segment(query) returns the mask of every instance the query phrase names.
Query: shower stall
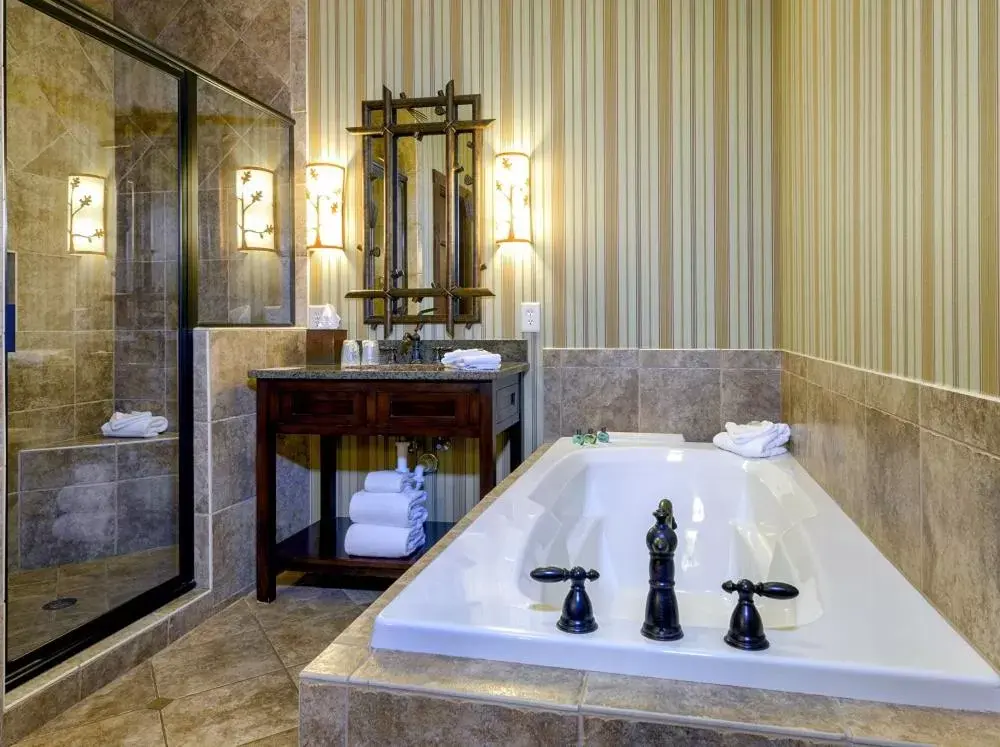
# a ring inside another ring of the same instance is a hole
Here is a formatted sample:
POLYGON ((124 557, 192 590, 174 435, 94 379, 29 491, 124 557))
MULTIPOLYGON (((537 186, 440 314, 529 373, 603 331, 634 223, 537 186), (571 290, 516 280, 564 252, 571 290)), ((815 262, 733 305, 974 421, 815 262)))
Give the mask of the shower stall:
POLYGON ((7 688, 11 688, 194 587, 191 328, 196 324, 292 323, 290 182, 291 120, 113 25, 114 3, 91 3, 92 8, 57 0, 5 0, 6 130, 5 174, 7 194, 5 292, 7 503, 6 541, 8 612, 6 624, 7 688), (132 438, 109 437, 101 430, 115 412, 144 412, 167 424, 132 438))

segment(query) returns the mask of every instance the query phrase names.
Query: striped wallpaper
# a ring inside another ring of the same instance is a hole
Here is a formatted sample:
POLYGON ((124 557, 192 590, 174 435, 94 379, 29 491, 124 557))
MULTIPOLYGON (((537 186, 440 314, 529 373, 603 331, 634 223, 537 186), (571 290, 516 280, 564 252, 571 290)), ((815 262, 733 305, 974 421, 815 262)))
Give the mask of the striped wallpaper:
MULTIPOLYGON (((362 180, 358 140, 344 129, 360 122, 360 100, 379 97, 383 84, 412 96, 433 93, 454 77, 458 93, 477 92, 483 96, 483 116, 496 118, 484 140, 485 184, 492 184, 493 153, 520 149, 532 155, 533 247, 520 253, 497 252, 491 241, 492 205, 488 199, 481 216, 485 282, 498 296, 484 303, 483 323, 456 335, 478 339, 518 337, 516 314, 520 301, 542 301, 544 329, 530 344, 532 370, 526 382, 526 439, 529 452, 542 438, 541 347, 773 347, 777 266, 772 250, 771 0, 309 0, 308 116, 310 157, 348 164, 346 243, 351 248, 362 242, 362 180)), ((361 285, 361 254, 349 249, 344 257, 312 259, 310 270, 310 303, 335 303, 354 336, 376 336, 361 326, 361 304, 342 300, 345 292, 361 285)), ((477 496, 475 442, 458 441, 431 486, 435 518, 453 519, 473 505, 477 496)), ((341 510, 367 468, 392 463, 391 445, 373 441, 342 447, 341 510)), ((427 337, 444 338, 444 328, 428 327, 427 337)))
MULTIPOLYGON (((492 153, 521 149, 532 155, 534 247, 520 254, 498 253, 491 242, 492 204, 486 205, 482 220, 486 283, 498 296, 484 304, 484 324, 463 333, 472 338, 517 336, 516 311, 521 300, 542 301, 544 328, 541 345, 564 347, 772 347, 776 268, 772 251, 771 0, 312 0, 310 7, 309 113, 310 157, 348 163, 347 246, 361 243, 362 170, 358 166, 359 141, 344 128, 360 122, 360 100, 379 96, 383 84, 412 96, 432 93, 453 77, 458 91, 482 93, 484 115, 496 118, 485 139, 486 183, 492 183, 492 153)), ((361 304, 343 301, 344 292, 362 282, 361 254, 352 250, 339 259, 316 258, 311 265, 311 301, 343 305, 350 328, 360 334, 361 304)))
POLYGON ((997 0, 774 0, 775 143, 777 156, 777 242, 780 270, 780 342, 784 348, 824 358, 967 389, 999 394, 1000 275, 998 121, 998 41, 1000 17, 997 0))

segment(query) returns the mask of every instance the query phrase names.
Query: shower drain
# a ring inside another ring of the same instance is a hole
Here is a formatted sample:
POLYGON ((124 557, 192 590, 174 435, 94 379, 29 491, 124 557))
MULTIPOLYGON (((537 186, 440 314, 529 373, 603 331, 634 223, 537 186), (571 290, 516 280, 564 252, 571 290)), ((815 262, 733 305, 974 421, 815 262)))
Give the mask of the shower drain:
POLYGON ((77 599, 72 597, 64 597, 55 599, 44 604, 42 608, 46 610, 61 610, 72 606, 77 603, 77 599))

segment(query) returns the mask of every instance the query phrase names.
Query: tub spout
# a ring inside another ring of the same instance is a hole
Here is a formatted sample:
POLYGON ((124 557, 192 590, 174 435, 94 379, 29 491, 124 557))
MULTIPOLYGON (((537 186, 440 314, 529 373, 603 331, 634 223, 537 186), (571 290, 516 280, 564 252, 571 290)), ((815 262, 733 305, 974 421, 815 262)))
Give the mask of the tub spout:
POLYGON ((675 589, 675 572, 674 555, 678 541, 675 530, 677 526, 673 514, 672 503, 667 499, 662 499, 653 514, 657 522, 647 531, 646 542, 650 557, 649 566, 649 590, 647 597, 644 622, 641 629, 642 635, 650 639, 663 641, 678 640, 684 636, 679 620, 679 612, 675 589))

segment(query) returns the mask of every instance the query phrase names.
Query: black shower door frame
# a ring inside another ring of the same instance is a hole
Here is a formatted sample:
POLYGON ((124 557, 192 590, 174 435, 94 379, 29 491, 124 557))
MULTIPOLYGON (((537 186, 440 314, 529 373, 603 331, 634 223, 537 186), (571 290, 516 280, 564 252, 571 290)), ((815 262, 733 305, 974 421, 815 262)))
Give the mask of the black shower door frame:
MULTIPOLYGON (((177 576, 150 589, 109 611, 18 658, 6 663, 5 687, 8 691, 126 627, 194 588, 193 351, 192 331, 198 320, 198 230, 197 92, 199 79, 206 80, 232 96, 278 119, 289 128, 289 182, 294 174, 294 120, 289 117, 149 42, 117 26, 113 22, 70 0, 18 0, 22 4, 48 15, 66 25, 175 78, 177 82, 179 139, 178 148, 178 176, 180 232, 180 252, 178 264, 178 433, 179 453, 178 476, 178 532, 179 572, 177 576)), ((295 290, 293 271, 290 278, 290 323, 273 326, 293 326, 295 290)), ((5 244, 8 233, 5 213, 3 217, 5 244)))

